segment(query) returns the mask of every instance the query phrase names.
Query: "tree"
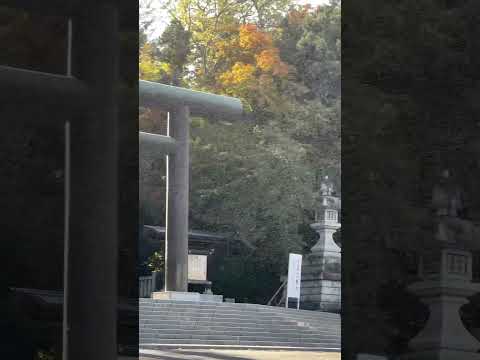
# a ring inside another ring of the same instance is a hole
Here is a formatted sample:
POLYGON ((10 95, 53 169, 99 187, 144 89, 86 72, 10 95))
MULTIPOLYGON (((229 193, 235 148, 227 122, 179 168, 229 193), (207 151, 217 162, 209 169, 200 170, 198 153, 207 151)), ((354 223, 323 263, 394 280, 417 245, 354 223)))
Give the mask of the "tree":
POLYGON ((339 191, 341 187, 340 180, 340 121, 341 117, 340 102, 340 46, 341 42, 340 25, 341 16, 339 3, 333 2, 329 5, 321 6, 314 9, 309 6, 293 8, 281 22, 281 36, 278 41, 281 57, 294 68, 289 77, 289 82, 284 86, 283 90, 287 98, 294 99, 291 103, 290 110, 283 123, 284 129, 295 139, 306 147, 308 160, 317 170, 315 188, 319 186, 319 179, 328 174, 334 180, 339 191))
POLYGON ((169 76, 171 84, 177 86, 181 85, 182 79, 187 61, 187 57, 190 51, 189 45, 191 36, 190 32, 186 30, 180 21, 173 19, 162 34, 157 43, 158 58, 166 69, 169 76))
MULTIPOLYGON (((341 55, 341 37, 340 28, 341 20, 340 7, 337 2, 333 2, 329 5, 319 7, 312 12, 308 12, 308 8, 302 24, 302 32, 296 44, 297 49, 293 61, 296 67, 297 71, 298 80, 302 82, 310 91, 302 96, 307 99, 318 98, 324 103, 329 103, 338 101, 340 97, 340 77, 341 55)), ((295 23, 291 19, 289 23, 295 23)))

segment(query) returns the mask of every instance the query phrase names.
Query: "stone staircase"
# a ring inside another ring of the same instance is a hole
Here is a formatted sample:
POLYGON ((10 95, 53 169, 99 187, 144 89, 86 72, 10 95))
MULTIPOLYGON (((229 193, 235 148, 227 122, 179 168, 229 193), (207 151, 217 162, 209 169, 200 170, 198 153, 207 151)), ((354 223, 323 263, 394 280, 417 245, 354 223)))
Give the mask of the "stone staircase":
POLYGON ((261 305, 233 303, 217 303, 140 299, 140 348, 145 349, 153 349, 176 346, 249 347, 304 348, 326 351, 340 351, 341 335, 340 318, 338 314, 281 308, 261 305))

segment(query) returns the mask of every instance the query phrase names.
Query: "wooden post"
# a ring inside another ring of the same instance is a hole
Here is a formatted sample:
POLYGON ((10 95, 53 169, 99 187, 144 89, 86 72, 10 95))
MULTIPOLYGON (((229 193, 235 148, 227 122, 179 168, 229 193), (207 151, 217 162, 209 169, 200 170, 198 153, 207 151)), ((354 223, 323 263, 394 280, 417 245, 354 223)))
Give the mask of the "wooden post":
POLYGON ((171 291, 188 292, 188 222, 189 200, 189 108, 186 106, 181 106, 169 114, 168 135, 174 137, 177 145, 175 155, 167 155, 167 197, 165 250, 166 254, 165 267, 165 291, 171 291))
POLYGON ((118 178, 118 102, 116 93, 118 70, 118 15, 115 5, 100 2, 93 5, 86 5, 81 16, 74 22, 74 32, 73 51, 77 61, 73 66, 73 73, 88 85, 92 94, 92 105, 83 112, 76 113, 76 121, 72 121, 71 130, 71 226, 68 319, 69 317, 69 342, 68 360, 117 360, 117 304, 118 198, 117 182, 118 178))

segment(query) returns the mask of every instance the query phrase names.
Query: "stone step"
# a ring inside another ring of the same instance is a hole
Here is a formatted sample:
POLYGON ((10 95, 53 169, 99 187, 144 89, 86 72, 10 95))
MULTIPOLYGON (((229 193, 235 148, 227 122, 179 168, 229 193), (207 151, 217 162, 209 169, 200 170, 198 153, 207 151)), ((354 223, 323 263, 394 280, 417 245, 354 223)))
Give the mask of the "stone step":
POLYGON ((145 319, 160 319, 183 320, 194 319, 203 320, 228 319, 232 321, 251 320, 257 322, 279 322, 300 323, 323 324, 336 324, 341 325, 340 321, 333 319, 298 318, 293 318, 288 315, 277 315, 269 317, 241 316, 224 316, 217 314, 200 315, 198 314, 175 314, 147 313, 141 313, 139 317, 140 320, 145 319))
POLYGON ((207 323, 193 322, 184 322, 180 323, 176 322, 153 322, 140 322, 140 329, 147 328, 153 328, 157 329, 161 328, 166 329, 197 329, 224 330, 236 330, 238 331, 244 329, 247 331, 257 329, 264 331, 271 331, 275 330, 282 331, 280 330, 291 331, 293 327, 298 331, 315 329, 322 332, 327 331, 338 333, 341 332, 341 327, 337 326, 295 326, 295 324, 284 325, 268 324, 257 324, 253 323, 239 324, 229 324, 214 322, 207 323))
POLYGON ((256 326, 260 324, 275 326, 284 326, 288 327, 293 325, 303 327, 313 326, 332 327, 336 327, 340 328, 342 326, 338 322, 330 321, 293 320, 289 319, 272 319, 266 320, 250 318, 252 319, 233 319, 218 317, 207 318, 193 317, 167 317, 159 315, 154 315, 150 316, 142 316, 139 320, 140 323, 148 324, 160 322, 164 325, 171 324, 189 323, 208 324, 213 324, 231 326, 243 326, 249 324, 256 326))
POLYGON ((154 338, 146 338, 145 340, 140 342, 140 346, 143 348, 142 344, 192 344, 215 345, 234 345, 267 346, 322 346, 334 348, 341 348, 341 342, 333 342, 314 340, 316 341, 302 340, 292 340, 290 341, 278 339, 272 339, 260 340, 254 339, 250 340, 234 339, 225 340, 221 339, 171 339, 161 340, 154 338))
MULTIPOLYGON (((307 315, 312 316, 311 312, 307 310, 286 309, 281 307, 275 307, 271 306, 254 304, 244 303, 208 303, 202 302, 180 301, 175 302, 164 300, 140 299, 140 308, 145 305, 162 306, 170 307, 187 308, 203 308, 201 309, 212 308, 226 309, 243 310, 250 309, 256 311, 281 311, 303 313, 307 315)), ((318 312, 317 314, 331 315, 335 315, 335 314, 324 312, 318 312)))
POLYGON ((340 338, 342 332, 334 331, 326 331, 322 332, 318 331, 312 332, 306 332, 296 331, 295 333, 289 332, 278 332, 270 331, 267 329, 254 330, 248 329, 241 329, 244 331, 237 331, 233 330, 229 331, 221 331, 217 329, 200 329, 196 328, 188 329, 189 328, 181 329, 169 329, 167 330, 155 328, 143 329, 138 332, 141 334, 155 334, 159 336, 174 334, 188 334, 186 337, 192 336, 197 334, 200 335, 212 335, 218 334, 222 335, 237 336, 253 334, 257 335, 280 336, 288 335, 292 337, 301 336, 305 337, 310 336, 325 338, 340 338))
POLYGON ((293 327, 297 331, 317 330, 321 332, 329 331, 338 333, 341 332, 341 327, 337 325, 307 324, 284 324, 246 323, 241 324, 235 323, 207 322, 195 322, 191 321, 187 322, 144 321, 139 324, 140 329, 144 328, 167 329, 210 329, 222 331, 232 330, 239 331, 242 329, 250 329, 248 330, 258 329, 264 331, 292 331, 293 327))
POLYGON ((213 316, 211 315, 230 316, 253 317, 266 318, 278 316, 284 316, 288 315, 289 318, 300 319, 309 319, 328 320, 332 320, 339 321, 338 316, 309 316, 302 314, 291 314, 289 313, 285 314, 281 312, 263 312, 221 311, 217 310, 197 309, 186 311, 179 309, 171 308, 173 309, 162 309, 152 308, 148 309, 142 308, 140 310, 140 314, 145 314, 156 313, 166 315, 170 314, 181 315, 196 315, 213 316))
MULTIPOLYGON (((268 336, 255 334, 249 335, 228 335, 230 334, 222 335, 217 334, 211 335, 212 334, 202 335, 193 335, 185 336, 185 334, 171 334, 158 336, 157 334, 149 333, 141 334, 140 339, 143 344, 148 339, 152 339, 156 341, 169 342, 177 342, 172 340, 186 339, 207 340, 214 340, 251 341, 259 341, 286 342, 290 341, 295 342, 317 342, 338 343, 340 342, 338 338, 330 337, 308 336, 299 336, 295 337, 289 336, 268 336)), ((203 344, 203 341, 198 342, 203 344)))
MULTIPOLYGON (((208 345, 231 345, 256 346, 284 347, 321 347, 327 349, 340 350, 341 346, 340 342, 336 343, 312 342, 298 342, 290 341, 286 342, 268 341, 240 341, 218 340, 204 340, 201 344, 208 345)), ((157 341, 154 339, 145 339, 148 341, 140 342, 141 348, 147 349, 147 346, 141 346, 144 344, 150 344, 160 346, 163 344, 168 345, 176 344, 180 345, 185 344, 185 345, 192 344, 198 344, 198 341, 194 339, 182 339, 178 340, 174 343, 169 341, 161 342, 157 341)))
POLYGON ((174 339, 186 339, 209 340, 213 340, 252 341, 291 341, 300 342, 305 341, 310 342, 331 342, 333 343, 338 342, 338 338, 329 337, 307 336, 279 336, 254 334, 244 335, 237 335, 235 336, 227 334, 214 334, 200 335, 194 334, 187 336, 184 334, 171 334, 158 336, 156 333, 143 333, 140 339, 151 338, 161 339, 163 341, 168 341, 174 339))
MULTIPOLYGON (((247 326, 241 326, 233 324, 231 326, 227 325, 209 324, 205 325, 205 324, 192 323, 186 324, 171 324, 169 327, 162 323, 143 323, 139 325, 139 330, 151 329, 168 332, 173 331, 202 331, 235 332, 263 332, 261 331, 277 333, 292 333, 292 326, 259 325, 251 324, 247 326)), ((315 327, 307 326, 295 326, 295 331, 301 333, 326 333, 341 334, 341 328, 333 326, 319 326, 315 327)))
POLYGON ((341 331, 320 331, 316 330, 311 332, 307 331, 295 331, 294 333, 285 331, 272 331, 269 329, 250 329, 226 330, 215 328, 205 329, 207 328, 186 328, 176 329, 172 328, 168 329, 150 328, 139 329, 139 334, 156 334, 160 336, 172 334, 188 334, 188 336, 196 334, 202 335, 221 334, 235 336, 239 336, 247 334, 252 334, 278 336, 286 335, 293 336, 313 336, 333 338, 337 338, 341 337, 341 331))
POLYGON ((316 340, 317 341, 283 341, 269 340, 265 341, 253 340, 220 340, 198 339, 179 339, 163 340, 155 338, 144 338, 140 340, 140 348, 146 348, 145 344, 158 345, 169 345, 178 344, 180 348, 183 345, 206 345, 213 346, 217 345, 222 346, 230 345, 253 346, 285 347, 320 347, 340 350, 341 346, 341 342, 328 342, 316 340))
POLYGON ((318 328, 341 329, 341 325, 333 322, 317 322, 295 321, 282 321, 278 320, 272 321, 254 321, 256 319, 240 321, 230 321, 223 319, 214 318, 209 320, 207 319, 171 319, 159 317, 150 317, 148 318, 141 318, 139 322, 140 325, 145 326, 158 323, 165 327, 168 325, 177 326, 183 324, 188 324, 205 326, 230 327, 236 327, 240 328, 249 326, 252 327, 257 327, 261 326, 265 327, 284 328, 288 329, 293 327, 300 328, 318 328))
POLYGON ((276 319, 272 319, 264 320, 266 319, 245 318, 241 319, 237 318, 215 317, 206 318, 186 317, 185 318, 179 317, 167 317, 160 315, 150 315, 152 316, 141 317, 139 321, 145 321, 150 322, 160 321, 163 323, 177 323, 182 322, 197 323, 201 323, 208 324, 214 322, 218 324, 227 324, 225 325, 234 324, 240 325, 243 324, 266 324, 291 325, 293 321, 282 320, 276 319))
POLYGON ((181 347, 185 349, 203 349, 210 348, 214 347, 220 349, 245 350, 271 350, 273 349, 279 351, 289 350, 306 351, 337 352, 341 351, 340 347, 316 346, 309 345, 305 346, 301 345, 297 346, 271 346, 257 345, 253 346, 235 345, 214 345, 188 344, 170 344, 142 344, 142 348, 140 350, 140 354, 148 354, 148 351, 153 350, 176 349, 181 347))
POLYGON ((239 317, 206 316, 196 315, 186 316, 188 315, 168 315, 168 316, 160 314, 142 314, 139 319, 140 321, 149 321, 149 322, 161 320, 161 321, 176 322, 212 322, 212 321, 232 324, 259 323, 285 325, 290 325, 293 323, 299 325, 320 325, 318 324, 327 325, 340 325, 339 323, 332 320, 328 320, 322 321, 306 319, 274 318, 269 318, 239 317))
POLYGON ((191 308, 186 309, 172 308, 140 307, 140 314, 157 313, 166 314, 170 313, 177 314, 192 314, 215 315, 219 315, 223 316, 232 315, 253 316, 258 317, 270 317, 273 315, 279 314, 283 315, 288 314, 291 319, 307 319, 323 321, 324 320, 328 320, 339 321, 339 314, 324 313, 318 312, 318 314, 311 314, 284 312, 267 311, 263 312, 245 311, 238 310, 234 311, 225 311, 221 309, 213 309, 191 308))
POLYGON ((142 322, 139 324, 140 328, 146 328, 179 329, 203 328, 210 329, 226 330, 233 329, 231 330, 252 329, 260 329, 284 331, 292 330, 293 326, 297 331, 306 330, 331 331, 341 332, 341 326, 331 325, 319 325, 315 326, 309 325, 301 325, 291 324, 287 325, 267 324, 257 324, 253 323, 245 324, 221 324, 213 322, 208 323, 184 322, 171 323, 148 321, 150 322, 142 322))
POLYGON ((339 319, 341 315, 334 313, 320 312, 316 312, 313 314, 309 314, 309 310, 297 310, 292 308, 288 309, 281 307, 262 309, 251 309, 247 308, 243 309, 233 309, 217 307, 193 306, 161 306, 140 304, 140 312, 147 311, 155 311, 186 312, 193 311, 198 312, 200 309, 202 312, 227 313, 240 313, 256 315, 257 314, 276 314, 280 313, 285 314, 285 313, 293 315, 291 316, 314 318, 332 318, 339 319))
POLYGON ((321 321, 308 319, 291 319, 287 317, 283 318, 279 317, 262 319, 253 317, 246 317, 242 318, 238 317, 232 318, 233 317, 211 316, 197 316, 193 315, 191 316, 171 315, 167 316, 159 314, 150 314, 146 315, 144 314, 139 317, 139 322, 146 321, 150 322, 155 321, 182 322, 203 322, 201 323, 220 322, 230 324, 237 324, 252 323, 256 324, 263 323, 267 324, 288 325, 309 326, 307 325, 316 326, 320 325, 331 326, 341 326, 341 322, 330 320, 321 321))
POLYGON ((284 312, 296 314, 300 316, 339 316, 338 314, 325 312, 320 312, 313 314, 309 314, 310 311, 301 309, 299 310, 291 308, 287 309, 284 307, 277 307, 263 306, 260 308, 249 306, 242 306, 234 307, 236 306, 210 305, 201 305, 195 304, 191 305, 187 304, 167 304, 145 303, 141 303, 139 306, 139 310, 147 309, 159 309, 170 310, 174 309, 179 310, 185 310, 192 311, 201 309, 202 310, 214 311, 229 312, 240 312, 238 311, 249 313, 273 313, 284 312))
POLYGON ((146 324, 148 325, 142 325, 139 329, 140 332, 155 331, 159 333, 191 333, 198 332, 213 333, 248 334, 253 332, 256 333, 285 334, 303 334, 307 335, 311 334, 318 335, 329 335, 340 336, 342 331, 338 328, 295 328, 295 332, 292 332, 292 327, 288 328, 286 327, 280 328, 264 326, 253 326, 235 327, 219 326, 215 325, 211 326, 206 326, 195 324, 183 324, 180 326, 171 326, 165 327, 160 324, 146 324))

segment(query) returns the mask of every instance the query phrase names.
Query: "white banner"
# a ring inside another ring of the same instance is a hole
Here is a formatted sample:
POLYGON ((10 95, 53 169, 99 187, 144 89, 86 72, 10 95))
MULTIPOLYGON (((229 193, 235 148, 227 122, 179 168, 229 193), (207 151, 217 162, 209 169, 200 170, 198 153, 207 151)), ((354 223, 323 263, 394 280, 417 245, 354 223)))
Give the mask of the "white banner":
POLYGON ((302 262, 302 255, 290 253, 289 256, 288 277, 287 288, 287 298, 295 298, 300 299, 301 276, 302 262))

